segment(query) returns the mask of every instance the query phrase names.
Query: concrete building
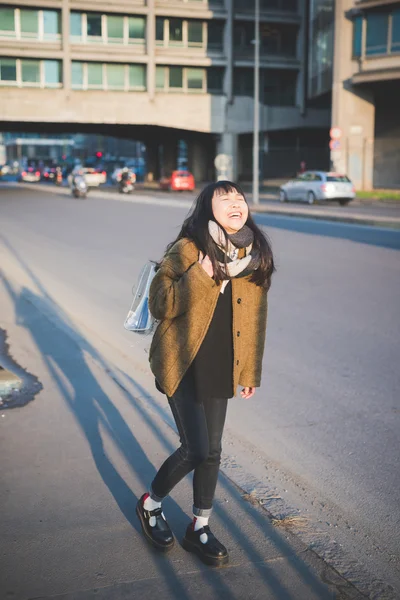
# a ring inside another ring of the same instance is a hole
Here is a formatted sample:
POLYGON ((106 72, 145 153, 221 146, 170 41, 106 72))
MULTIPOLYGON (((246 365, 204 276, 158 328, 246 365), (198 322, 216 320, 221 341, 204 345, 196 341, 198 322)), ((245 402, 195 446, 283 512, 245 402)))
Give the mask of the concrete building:
POLYGON ((400 1, 386 0, 337 0, 335 14, 332 105, 332 125, 341 129, 342 137, 331 155, 334 168, 349 175, 358 189, 385 188, 400 187, 400 1))
MULTIPOLYGON (((179 143, 186 142, 189 166, 198 181, 215 178, 213 162, 216 153, 228 153, 232 158, 232 177, 249 177, 251 173, 251 138, 253 115, 254 0, 117 0, 112 3, 99 0, 36 0, 8 0, 0 5, 0 131, 24 131, 102 133, 142 141, 147 147, 148 167, 154 177, 176 166, 179 143)), ((269 176, 291 175, 305 158, 309 167, 321 167, 321 150, 326 144, 326 134, 329 127, 329 106, 306 108, 307 39, 306 26, 307 1, 303 0, 261 0, 261 138, 263 174, 269 176)))

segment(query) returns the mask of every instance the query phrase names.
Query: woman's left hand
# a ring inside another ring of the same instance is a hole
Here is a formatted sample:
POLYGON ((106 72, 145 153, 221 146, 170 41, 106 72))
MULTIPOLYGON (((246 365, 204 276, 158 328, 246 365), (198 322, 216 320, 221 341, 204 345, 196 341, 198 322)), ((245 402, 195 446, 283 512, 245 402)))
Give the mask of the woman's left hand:
POLYGON ((256 389, 255 387, 245 387, 241 392, 241 394, 242 398, 246 399, 250 399, 253 395, 254 396, 256 389))

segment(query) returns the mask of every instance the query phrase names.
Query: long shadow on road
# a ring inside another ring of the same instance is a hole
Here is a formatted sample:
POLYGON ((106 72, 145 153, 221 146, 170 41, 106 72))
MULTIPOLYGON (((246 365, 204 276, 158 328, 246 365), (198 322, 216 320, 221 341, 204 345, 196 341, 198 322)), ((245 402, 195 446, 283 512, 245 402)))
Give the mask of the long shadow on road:
MULTIPOLYGON (((157 411, 157 405, 154 399, 131 375, 115 370, 81 334, 61 308, 49 295, 31 269, 2 235, 5 244, 34 283, 38 293, 25 288, 17 292, 7 278, 3 277, 4 286, 14 304, 17 322, 29 331, 51 376, 80 427, 89 444, 92 456, 100 477, 111 493, 122 514, 134 529, 139 532, 140 528, 135 516, 137 497, 130 488, 105 450, 101 429, 105 430, 119 452, 123 456, 142 487, 140 494, 146 489, 156 470, 114 403, 100 385, 86 361, 87 354, 119 385, 129 403, 162 444, 168 454, 175 450, 155 418, 143 407, 147 403, 157 411), (44 318, 49 312, 49 306, 51 311, 50 319, 44 318)), ((265 557, 245 532, 240 522, 236 522, 229 511, 219 504, 215 512, 248 561, 254 565, 267 597, 271 594, 281 600, 295 600, 299 597, 290 590, 265 561, 265 557)), ((244 502, 240 502, 240 507, 255 524, 269 542, 278 550, 280 557, 287 559, 290 567, 310 590, 311 595, 322 600, 332 597, 332 593, 323 585, 310 568, 299 556, 294 556, 292 547, 274 529, 266 517, 244 502)), ((154 553, 152 557, 153 563, 173 597, 183 600, 190 600, 190 595, 169 559, 154 553)), ((203 568, 203 580, 213 593, 225 598, 236 598, 222 572, 212 572, 203 568)), ((172 518, 187 523, 187 517, 178 504, 169 497, 168 502, 172 518)), ((233 487, 225 477, 221 481, 228 492, 233 487)))

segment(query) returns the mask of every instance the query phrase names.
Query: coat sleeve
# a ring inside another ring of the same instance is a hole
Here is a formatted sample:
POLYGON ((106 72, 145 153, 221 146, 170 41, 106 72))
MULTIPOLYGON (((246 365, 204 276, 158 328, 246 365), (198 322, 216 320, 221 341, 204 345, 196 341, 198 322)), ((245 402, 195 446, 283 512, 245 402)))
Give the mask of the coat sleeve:
POLYGON ((261 383, 262 365, 265 345, 267 321, 268 307, 267 290, 263 290, 257 312, 258 316, 254 322, 254 329, 252 333, 253 339, 253 346, 250 350, 247 357, 246 363, 241 373, 239 384, 244 387, 260 387, 261 383))
POLYGON ((197 261, 190 260, 185 254, 184 247, 180 246, 174 251, 166 255, 151 284, 149 295, 149 306, 151 314, 158 320, 173 319, 184 313, 216 286, 215 281, 208 275, 197 261))

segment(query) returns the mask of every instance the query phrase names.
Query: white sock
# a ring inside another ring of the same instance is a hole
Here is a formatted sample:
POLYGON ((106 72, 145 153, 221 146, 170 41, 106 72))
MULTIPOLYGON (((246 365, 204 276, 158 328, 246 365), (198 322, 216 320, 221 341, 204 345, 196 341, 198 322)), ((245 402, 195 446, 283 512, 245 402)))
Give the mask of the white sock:
POLYGON ((144 501, 143 505, 144 509, 148 511, 152 511, 158 508, 161 508, 162 503, 156 501, 151 498, 150 494, 147 494, 147 496, 144 501))
POLYGON ((193 519, 194 527, 194 531, 196 531, 208 525, 209 517, 198 516, 194 516, 194 521, 193 519))

